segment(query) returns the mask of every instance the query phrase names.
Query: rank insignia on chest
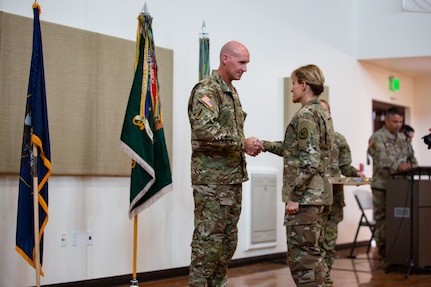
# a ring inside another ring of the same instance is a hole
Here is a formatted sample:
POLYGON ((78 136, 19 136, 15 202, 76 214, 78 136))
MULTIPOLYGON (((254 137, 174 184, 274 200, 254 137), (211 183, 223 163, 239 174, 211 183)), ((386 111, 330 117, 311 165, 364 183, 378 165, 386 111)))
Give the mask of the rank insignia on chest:
POLYGON ((204 96, 202 99, 203 102, 210 108, 212 108, 214 105, 213 101, 207 96, 204 96))

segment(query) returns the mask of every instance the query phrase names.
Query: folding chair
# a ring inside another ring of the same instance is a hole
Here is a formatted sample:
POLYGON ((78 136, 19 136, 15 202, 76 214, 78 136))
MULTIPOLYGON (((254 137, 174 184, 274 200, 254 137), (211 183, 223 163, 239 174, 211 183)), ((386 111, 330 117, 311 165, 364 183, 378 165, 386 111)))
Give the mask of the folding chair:
POLYGON ((353 191, 353 193, 359 208, 361 212, 361 215, 356 232, 353 244, 351 248, 350 254, 347 258, 357 258, 353 254, 354 250, 356 246, 358 234, 361 227, 368 227, 370 230, 372 235, 368 243, 367 253, 369 253, 371 245, 372 240, 374 239, 375 223, 374 219, 369 219, 366 211, 373 210, 373 200, 371 192, 369 190, 357 189, 353 191))

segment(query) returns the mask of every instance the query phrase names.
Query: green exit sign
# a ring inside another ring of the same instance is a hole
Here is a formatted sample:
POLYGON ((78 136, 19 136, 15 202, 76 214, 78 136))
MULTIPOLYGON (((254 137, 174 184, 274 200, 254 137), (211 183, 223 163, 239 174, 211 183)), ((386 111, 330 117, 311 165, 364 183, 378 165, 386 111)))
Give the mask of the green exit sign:
POLYGON ((392 91, 399 91, 400 89, 400 80, 397 78, 393 77, 389 77, 389 89, 392 91))

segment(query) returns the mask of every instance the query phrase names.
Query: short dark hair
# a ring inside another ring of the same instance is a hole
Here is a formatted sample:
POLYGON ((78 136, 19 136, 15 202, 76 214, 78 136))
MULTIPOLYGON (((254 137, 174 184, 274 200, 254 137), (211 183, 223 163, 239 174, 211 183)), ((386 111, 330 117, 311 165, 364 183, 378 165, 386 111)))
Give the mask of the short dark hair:
POLYGON ((395 106, 391 106, 393 107, 388 108, 386 114, 389 115, 398 115, 403 117, 404 116, 403 109, 400 108, 395 106))
POLYGON ((414 129, 409 125, 403 125, 400 130, 400 132, 402 132, 406 134, 407 133, 414 132, 414 129))

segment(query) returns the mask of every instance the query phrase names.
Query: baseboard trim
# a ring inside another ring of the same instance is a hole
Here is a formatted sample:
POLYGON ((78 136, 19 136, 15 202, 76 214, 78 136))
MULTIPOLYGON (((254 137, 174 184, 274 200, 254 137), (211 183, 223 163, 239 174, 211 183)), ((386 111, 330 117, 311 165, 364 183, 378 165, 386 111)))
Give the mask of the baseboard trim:
MULTIPOLYGON (((48 285, 42 285, 45 287, 114 287, 125 286, 130 283, 133 274, 126 274, 124 275, 102 278, 64 283, 48 285)), ((138 273, 137 275, 137 279, 140 283, 144 282, 160 280, 178 277, 187 276, 190 268, 188 266, 184 267, 138 273)), ((254 264, 261 262, 276 262, 286 264, 286 252, 279 253, 276 253, 259 256, 236 259, 232 260, 229 266, 230 268, 254 264)), ((352 242, 347 244, 341 244, 336 246, 337 250, 350 249, 352 246, 352 242)), ((357 242, 355 247, 360 247, 367 246, 368 241, 361 242, 357 242)))

